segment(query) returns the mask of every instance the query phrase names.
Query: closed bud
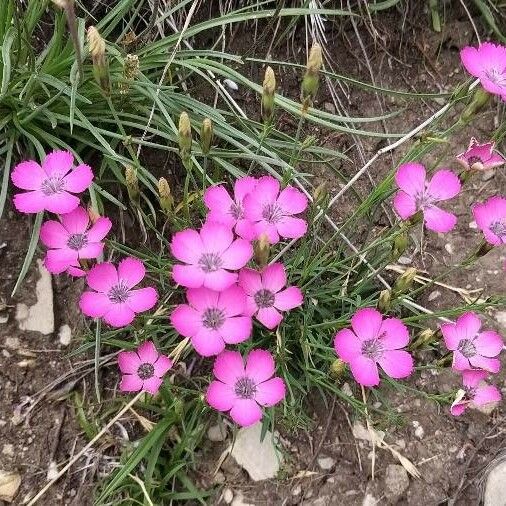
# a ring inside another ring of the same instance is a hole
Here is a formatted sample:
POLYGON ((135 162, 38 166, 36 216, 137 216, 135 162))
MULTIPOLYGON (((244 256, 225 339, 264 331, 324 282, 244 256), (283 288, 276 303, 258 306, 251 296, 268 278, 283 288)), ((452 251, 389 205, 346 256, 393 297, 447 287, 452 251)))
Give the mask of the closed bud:
POLYGON ((259 267, 263 267, 266 266, 269 258, 270 251, 270 247, 268 237, 265 233, 262 233, 257 241, 255 241, 254 248, 254 256, 255 260, 259 267))
POLYGON ((52 0, 53 3, 58 7, 63 9, 67 8, 71 0, 52 0))
POLYGON ((404 293, 408 291, 412 285, 416 275, 417 275, 417 270, 412 267, 408 267, 402 275, 397 278, 393 287, 393 292, 397 295, 404 293))
POLYGON ((325 200, 328 194, 327 185, 326 181, 321 183, 315 189, 313 193, 313 199, 316 204, 321 202, 325 200))
POLYGON ((396 236, 394 240, 392 245, 391 260, 393 262, 397 261, 407 248, 408 244, 408 235, 406 231, 403 232, 396 236))
POLYGON ((91 205, 87 207, 87 212, 90 220, 93 225, 100 217, 100 215, 91 205))
POLYGON ((391 290, 387 289, 386 289, 382 291, 381 292, 378 300, 377 307, 380 312, 386 312, 389 310, 391 303, 391 290))
POLYGON ((171 193, 169 184, 167 180, 163 177, 158 180, 158 187, 160 206, 163 212, 168 215, 172 214, 174 200, 171 193))
POLYGON ((180 154, 183 161, 187 161, 190 157, 191 153, 192 139, 192 134, 190 120, 189 116, 186 112, 182 112, 179 118, 178 139, 180 154))
POLYGON ((301 100, 303 104, 303 111, 305 112, 312 103, 318 90, 319 82, 319 73, 322 66, 322 51, 321 47, 318 43, 314 43, 310 51, 307 63, 306 71, 302 81, 301 90, 301 100))
POLYGON ((315 74, 319 72, 322 66, 322 49, 319 43, 314 43, 311 48, 307 63, 307 71, 311 73, 315 74))
POLYGON ((106 95, 110 93, 110 83, 108 62, 105 55, 106 46, 104 40, 94 26, 90 26, 87 33, 87 37, 89 45, 89 49, 93 62, 93 73, 97 82, 106 95))
POLYGON ((276 86, 276 80, 274 72, 272 68, 269 65, 266 69, 263 83, 263 87, 261 107, 262 117, 264 122, 269 122, 273 116, 274 110, 274 102, 276 86))
POLYGON ((474 93, 473 98, 471 102, 464 110, 461 115, 461 120, 466 124, 470 122, 478 112, 482 110, 485 105, 490 101, 491 95, 485 90, 481 87, 478 87, 474 93))
POLYGON ((431 329, 425 329, 419 333, 416 338, 409 347, 410 351, 424 346, 436 341, 439 337, 439 331, 435 331, 431 329))
POLYGON ((207 155, 209 152, 212 144, 213 136, 213 125, 211 119, 205 117, 202 123, 200 141, 201 149, 204 155, 207 155))
POLYGON ((330 367, 330 371, 332 376, 336 379, 341 379, 344 375, 346 371, 347 367, 345 363, 341 359, 337 359, 332 362, 332 363, 330 367))
POLYGON ((140 193, 137 175, 137 171, 131 166, 127 166, 125 169, 125 177, 127 189, 130 200, 134 203, 139 204, 140 202, 140 193))

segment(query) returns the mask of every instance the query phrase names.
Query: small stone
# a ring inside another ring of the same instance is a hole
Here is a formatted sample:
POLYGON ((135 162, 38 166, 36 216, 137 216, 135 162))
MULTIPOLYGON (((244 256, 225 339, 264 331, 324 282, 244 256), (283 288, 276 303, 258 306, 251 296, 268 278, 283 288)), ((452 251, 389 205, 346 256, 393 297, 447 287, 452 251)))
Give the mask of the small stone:
POLYGON ((411 422, 415 430, 415 436, 419 439, 423 439, 424 435, 424 430, 420 423, 417 421, 415 420, 411 422))
POLYGON ((484 498, 484 506, 500 506, 506 504, 506 460, 493 467, 492 469, 488 474, 486 482, 484 498))
POLYGON ((15 350, 16 350, 20 347, 20 343, 18 338, 16 337, 7 337, 5 340, 5 346, 10 349, 15 350))
POLYGON ((496 171, 493 167, 492 169, 488 169, 481 172, 481 180, 485 182, 491 179, 495 176, 496 172, 496 171))
POLYGON ((336 462, 332 457, 322 457, 324 456, 317 458, 317 462, 319 466, 322 470, 328 471, 328 470, 332 469, 336 462))
POLYGON ((475 221, 471 221, 469 224, 469 228, 473 229, 477 229, 478 227, 477 228, 477 223, 475 221))
POLYGON ((412 259, 408 257, 404 256, 400 256, 398 260, 398 263, 402 265, 409 265, 412 263, 412 259))
POLYGON ((323 106, 325 110, 326 111, 332 114, 335 114, 336 110, 335 106, 333 103, 329 102, 324 102, 323 106))
POLYGON ((397 439, 395 443, 397 447, 401 449, 405 449, 406 447, 406 441, 403 439, 397 439))
POLYGON ((2 454, 7 456, 10 457, 14 456, 14 446, 11 444, 4 444, 2 450, 2 454))
POLYGON ((397 501, 405 492, 409 486, 409 479, 406 469, 401 465, 393 464, 389 464, 386 469, 385 476, 385 496, 392 501, 397 501))
POLYGON ((378 500, 375 497, 368 493, 364 498, 362 504, 362 506, 375 506, 378 504, 378 500))
POLYGON ((232 501, 234 496, 232 490, 228 488, 223 491, 223 499, 226 504, 230 504, 232 501))
POLYGON ((59 341, 62 346, 68 346, 71 342, 71 329, 69 325, 65 324, 64 324, 60 327, 58 335, 59 341))
POLYGON ((495 318, 502 328, 506 329, 506 311, 499 311, 495 313, 495 318))
POLYGON ((445 246, 445 250, 451 255, 455 254, 454 253, 453 245, 450 243, 446 243, 445 246))
POLYGON ((346 395, 350 397, 353 397, 353 393, 351 388, 349 384, 346 381, 341 388, 342 392, 346 395))
POLYGON ((48 482, 52 481, 54 479, 58 476, 58 469, 57 464, 55 461, 51 461, 48 467, 46 478, 48 482))
POLYGON ((222 472, 218 471, 214 476, 213 481, 214 484, 221 484, 225 483, 226 479, 224 474, 222 472))
POLYGON ((438 290, 434 290, 429 294, 428 299, 430 301, 432 301, 436 299, 441 296, 441 292, 438 290))
POLYGON ((235 495, 233 500, 231 504, 233 506, 256 506, 253 504, 244 502, 244 497, 241 491, 238 491, 235 495))
POLYGON ((293 488, 292 493, 293 496, 297 496, 301 494, 302 490, 300 483, 293 488))
POLYGON ((217 424, 209 427, 207 432, 207 436, 210 441, 217 442, 221 442, 225 440, 227 436, 227 431, 226 427, 222 424, 217 424))
POLYGON ((21 483, 21 477, 18 473, 2 470, 0 470, 0 501, 5 501, 11 503, 17 493, 21 483))
POLYGON ((2 355, 6 358, 10 358, 12 356, 10 352, 8 350, 4 349, 2 351, 2 355))

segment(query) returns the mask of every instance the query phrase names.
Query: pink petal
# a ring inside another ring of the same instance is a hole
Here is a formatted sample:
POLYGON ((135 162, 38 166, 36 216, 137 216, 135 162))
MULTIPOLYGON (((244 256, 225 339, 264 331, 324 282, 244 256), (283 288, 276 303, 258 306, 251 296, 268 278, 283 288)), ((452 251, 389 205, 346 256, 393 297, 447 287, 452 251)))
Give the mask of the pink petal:
POLYGON ((442 170, 438 170, 432 177, 427 189, 427 193, 438 200, 447 200, 452 198, 459 194, 461 187, 460 179, 451 170, 442 170))
POLYGON ((474 396, 472 400, 472 404, 478 406, 483 406, 492 403, 501 401, 501 394, 499 390, 494 386, 486 385, 487 386, 478 387, 474 396))
POLYGON ((387 375, 393 378, 398 379, 405 378, 411 374, 413 370, 413 364, 414 366, 413 357, 408 352, 401 350, 389 350, 384 352, 382 356, 378 361, 380 365, 387 375))
POLYGON ((459 317, 456 322, 456 329, 461 337, 461 339, 474 339, 477 335, 481 327, 481 321, 475 313, 471 312, 466 312, 459 317))
POLYGON ((395 178, 398 187, 409 195, 414 196, 418 193, 425 191, 426 173, 425 167, 421 164, 417 163, 406 163, 401 165, 400 165, 396 173, 395 178))
POLYGON ((48 196, 44 198, 44 205, 45 209, 56 214, 65 214, 72 211, 77 208, 80 202, 79 198, 65 191, 60 193, 59 193, 48 196))
POLYGON ((453 351, 457 349, 462 338, 457 328, 456 324, 451 323, 447 323, 440 326, 447 349, 453 351))
POLYGON ((195 349, 200 355, 205 357, 217 355, 223 351, 225 347, 225 343, 220 335, 217 331, 205 328, 201 328, 196 335, 192 336, 191 339, 192 344, 195 349))
POLYGON ((286 286, 287 280, 286 272, 283 264, 278 262, 266 266, 262 271, 262 283, 263 287, 270 291, 274 293, 278 292, 286 286))
POLYGON ((277 204, 281 207, 285 214, 298 214, 304 211, 307 207, 308 203, 308 199, 302 192, 291 186, 287 186, 286 188, 281 191, 277 200, 277 204))
POLYGON ((135 374, 142 363, 137 353, 133 351, 123 351, 118 354, 118 365, 122 373, 135 374))
POLYGON ((444 233, 448 232, 454 228, 457 222, 457 217, 453 214, 443 210, 436 206, 430 206, 423 209, 425 225, 428 229, 437 232, 444 233))
POLYGON ((414 197, 401 190, 399 190, 396 194, 393 201, 393 205, 395 210, 401 219, 406 220, 415 214, 417 210, 416 207, 416 202, 414 197))
POLYGON ((245 311, 244 309, 244 314, 248 316, 253 316, 258 310, 259 309, 255 301, 253 296, 247 295, 246 302, 245 311))
POLYGON ((216 223, 205 223, 200 230, 200 236, 206 252, 223 253, 231 245, 234 238, 233 233, 230 228, 225 225, 216 223))
POLYGON ((242 357, 240 353, 236 351, 225 351, 216 358, 213 369, 213 373, 217 379, 231 386, 235 384, 238 378, 243 377, 245 373, 244 365, 242 357))
POLYGON ((173 311, 170 317, 171 322, 177 332, 186 337, 190 337, 196 334, 202 326, 201 321, 201 315, 194 309, 187 305, 178 305, 173 311))
POLYGON ((282 311, 287 311, 299 306, 303 304, 303 296, 301 290, 295 286, 291 286, 284 290, 275 294, 275 299, 274 306, 278 309, 282 311))
POLYGON ((127 326, 133 321, 135 317, 135 313, 125 304, 112 304, 109 310, 105 313, 103 317, 104 321, 113 327, 117 328, 127 326))
POLYGON ((394 350, 402 348, 408 344, 410 339, 407 327, 397 318, 388 318, 383 320, 379 333, 381 337, 381 342, 387 350, 394 350))
POLYGON ((254 400, 250 399, 236 399, 230 413, 231 418, 238 424, 243 427, 251 426, 261 420, 262 416, 262 412, 259 406, 254 400))
POLYGON ((47 176, 39 164, 32 160, 24 161, 15 166, 11 174, 11 180, 16 187, 26 190, 35 190, 40 189, 42 183, 47 177, 47 176))
POLYGON ((118 280, 123 280, 128 287, 131 288, 138 284, 145 276, 145 269, 144 265, 142 261, 136 258, 131 257, 127 257, 120 262, 118 266, 118 280))
POLYGON ((474 342, 478 353, 483 356, 488 357, 495 357, 500 354, 504 344, 502 337, 497 333, 493 331, 484 331, 478 335, 474 342))
POLYGON ((490 157, 486 162, 485 167, 486 169, 493 168, 503 165, 506 161, 501 155, 497 153, 493 153, 490 157))
POLYGON ((358 309, 351 319, 351 323, 353 330, 358 338, 362 341, 373 339, 378 336, 382 323, 382 316, 380 312, 372 308, 358 309))
POLYGON ((453 354, 452 368, 455 370, 460 371, 464 371, 471 368, 469 361, 460 351, 456 350, 453 354))
POLYGON ((173 364, 172 360, 168 357, 164 355, 159 355, 159 356, 156 362, 154 363, 155 375, 161 378, 162 377, 166 374, 168 370, 170 370, 173 364))
POLYGON ((41 191, 28 191, 30 192, 19 193, 14 195, 13 200, 15 208, 20 212, 27 213, 37 213, 45 209, 45 205, 46 201, 44 196, 41 191))
POLYGON ((79 302, 79 306, 82 312, 87 316, 94 318, 98 318, 102 317, 105 313, 109 311, 112 305, 112 304, 108 297, 104 294, 90 291, 85 291, 81 296, 79 302))
POLYGON ((253 221, 259 221, 262 217, 262 212, 265 205, 274 204, 278 198, 280 187, 279 181, 271 176, 264 176, 258 179, 255 189, 244 198, 245 217, 253 221))
POLYGON ((203 251, 203 245, 199 233, 192 229, 187 229, 174 234, 170 246, 171 252, 174 257, 183 262, 193 264, 198 263, 203 251))
POLYGON ((57 150, 48 154, 45 158, 42 163, 42 168, 48 176, 56 175, 61 177, 69 172, 72 167, 74 162, 74 158, 73 154, 68 151, 57 150))
POLYGON ((238 316, 226 319, 218 331, 225 343, 230 344, 236 344, 244 341, 251 336, 252 328, 252 322, 251 317, 245 316, 238 316))
POLYGON ((214 308, 218 306, 220 292, 219 292, 203 287, 200 288, 190 289, 187 290, 186 295, 188 301, 192 307, 196 309, 200 312, 202 312, 209 308, 214 308))
POLYGON ((380 381, 378 367, 374 361, 361 355, 357 355, 350 362, 350 368, 353 376, 359 384, 370 387, 378 385, 380 381))
POLYGON ((78 260, 78 255, 76 251, 68 249, 57 249, 53 250, 48 250, 45 257, 44 262, 46 269, 50 272, 54 274, 58 274, 63 272, 67 270, 70 266, 75 264, 78 260))
POLYGON ((247 194, 251 193, 256 187, 257 181, 254 177, 249 176, 245 176, 237 179, 234 185, 234 197, 237 202, 242 202, 247 194))
POLYGON ((227 317, 234 316, 242 314, 245 308, 246 302, 246 297, 245 293, 243 289, 237 285, 232 285, 232 286, 220 293, 218 299, 217 307, 223 309, 227 317))
POLYGON ((143 381, 142 391, 146 391, 152 395, 155 395, 158 391, 163 381, 162 379, 156 376, 153 376, 153 377, 143 381))
POLYGON ((256 315, 257 320, 261 322, 263 325, 269 329, 273 329, 279 325, 283 318, 283 316, 279 313, 275 307, 270 307, 268 308, 260 308, 256 315))
POLYGON ((51 248, 62 248, 67 247, 67 242, 69 237, 69 233, 65 229, 61 223, 53 220, 51 220, 44 223, 43 224, 40 231, 40 238, 42 242, 46 247, 51 248))
POLYGON ((238 220, 235 227, 235 231, 238 236, 246 240, 251 241, 255 239, 255 232, 253 223, 251 221, 244 219, 238 220))
POLYGON ((141 344, 137 350, 138 355, 141 363, 147 363, 154 364, 157 360, 159 358, 159 354, 154 345, 152 341, 146 341, 141 344))
POLYGON ((83 207, 79 206, 73 211, 63 215, 61 219, 63 227, 71 234, 84 233, 88 227, 89 221, 89 216, 87 212, 83 207))
POLYGON ((91 227, 87 233, 88 240, 92 242, 99 242, 103 240, 109 232, 112 226, 112 223, 110 219, 106 217, 100 217, 91 227))
POLYGON ((243 239, 236 239, 221 255, 224 269, 237 270, 245 266, 253 256, 253 249, 250 242, 243 239))
POLYGON ((254 238, 257 239, 264 233, 267 237, 269 244, 273 245, 278 243, 280 239, 279 234, 277 228, 274 224, 269 223, 264 220, 262 220, 254 224, 253 228, 254 232, 254 238))
POLYGON ((267 351, 260 349, 255 349, 250 352, 246 360, 246 376, 252 379, 257 385, 269 379, 273 376, 275 368, 274 360, 271 354, 267 351))
POLYGON ((342 329, 335 334, 334 341, 334 348, 339 358, 345 362, 349 363, 357 357, 362 355, 362 341, 349 329, 342 329))
POLYGON ((478 53, 477 49, 473 47, 464 47, 460 52, 460 56, 462 63, 468 72, 473 76, 478 77, 482 71, 483 67, 482 59, 478 53))
POLYGON ((87 282, 90 287, 99 292, 107 293, 110 289, 110 288, 118 283, 118 277, 116 267, 111 263, 106 262, 94 265, 87 275, 87 282))
POLYGON ((225 384, 219 381, 212 381, 209 386, 206 393, 206 400, 210 406, 219 411, 230 411, 236 400, 236 396, 233 387, 225 384))
POLYGON ((276 223, 276 227, 279 235, 285 238, 297 239, 305 235, 307 231, 307 222, 300 218, 296 218, 288 216, 284 216, 280 221, 276 223))
POLYGON ((274 405, 278 403, 284 398, 286 393, 286 389, 284 381, 279 377, 275 377, 271 379, 257 385, 257 391, 255 395, 255 401, 259 403, 260 405, 269 407, 274 405))
POLYGON ((172 276, 175 282, 180 285, 185 287, 192 288, 198 288, 202 286, 204 282, 205 275, 201 268, 197 266, 193 265, 185 265, 177 264, 173 266, 172 272, 172 276))
POLYGON ((130 309, 136 313, 146 311, 154 307, 158 299, 157 291, 151 287, 144 288, 129 291, 129 296, 126 302, 130 309))
POLYGON ((209 214, 214 216, 214 219, 210 219, 210 221, 214 221, 218 223, 223 223, 230 226, 234 224, 236 220, 232 216, 229 211, 234 204, 234 202, 227 191, 223 186, 219 185, 217 186, 209 187, 204 194, 204 202, 209 210, 209 214))
POLYGON ((86 276, 86 271, 85 271, 79 267, 73 266, 69 266, 66 273, 74 277, 82 277, 86 276))
POLYGON ((143 381, 135 374, 125 374, 122 378, 119 387, 122 392, 133 392, 141 390, 143 386, 143 381))
POLYGON ((103 243, 89 243, 78 250, 77 251, 79 259, 95 259, 99 257, 103 253, 104 245, 103 243))
POLYGON ((466 410, 469 403, 469 401, 467 400, 460 399, 459 401, 458 397, 452 404, 450 410, 451 414, 454 416, 459 416, 463 414, 466 410))
POLYGON ((238 281, 238 274, 229 272, 223 269, 218 270, 213 272, 208 273, 204 273, 204 279, 203 286, 211 289, 217 291, 222 291, 228 288, 238 281))
POLYGON ((94 176, 91 167, 85 164, 79 165, 73 170, 64 178, 65 184, 65 189, 70 192, 75 193, 80 193, 84 191, 89 188, 92 182, 94 176))
POLYGON ((462 381, 464 386, 473 389, 477 387, 483 380, 485 380, 488 375, 488 372, 483 370, 475 370, 469 369, 462 372, 462 381))
POLYGON ((239 286, 248 294, 253 295, 262 288, 262 278, 259 272, 255 270, 246 267, 241 269, 239 273, 238 282, 239 286))
POLYGON ((472 367, 486 370, 494 374, 499 372, 501 365, 499 359, 495 358, 491 358, 485 357, 478 355, 473 356, 469 358, 469 362, 472 367))

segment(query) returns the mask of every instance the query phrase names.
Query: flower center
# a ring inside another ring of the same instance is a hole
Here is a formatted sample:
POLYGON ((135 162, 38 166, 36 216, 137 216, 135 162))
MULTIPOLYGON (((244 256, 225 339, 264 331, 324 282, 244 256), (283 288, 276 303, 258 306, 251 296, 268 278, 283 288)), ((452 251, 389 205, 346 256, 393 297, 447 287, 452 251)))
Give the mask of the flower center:
POLYGON ((234 202, 230 207, 229 212, 235 220, 238 220, 243 218, 244 214, 244 212, 241 204, 234 202))
POLYGON ((67 246, 71 249, 76 250, 78 250, 84 247, 88 242, 88 240, 86 234, 78 233, 76 234, 71 234, 67 242, 67 246))
POLYGON ((490 231, 500 238, 503 243, 506 243, 506 223, 503 219, 499 221, 493 222, 489 227, 490 231))
POLYGON ((277 204, 273 203, 274 204, 267 204, 263 207, 262 214, 263 219, 270 223, 275 223, 279 221, 283 217, 283 213, 281 208, 277 204))
POLYGON ((506 69, 503 69, 503 71, 499 71, 499 70, 494 68, 486 71, 485 72, 485 76, 491 81, 495 84, 501 87, 506 87, 506 69))
POLYGON ((364 341, 362 345, 361 351, 364 356, 373 360, 378 360, 383 354, 384 349, 382 344, 378 338, 364 341))
POLYGON ((477 163, 481 163, 482 164, 484 163, 481 157, 475 155, 468 158, 468 164, 471 166, 477 163))
POLYGON ((48 196, 60 193, 64 190, 65 183, 63 179, 59 176, 51 176, 43 181, 41 185, 41 190, 44 195, 48 196))
POLYGON ((254 398, 257 390, 256 386, 254 382, 251 378, 247 377, 242 377, 237 380, 234 387, 235 394, 239 397, 243 399, 250 399, 254 398))
POLYGON ((218 308, 209 308, 204 311, 202 318, 202 322, 205 328, 209 328, 215 330, 222 326, 225 320, 225 316, 224 311, 218 308))
POLYGON ((117 304, 126 302, 129 296, 129 290, 127 286, 121 280, 118 284, 113 286, 109 291, 107 295, 110 301, 117 304))
POLYGON ((149 363, 143 363, 138 367, 137 374, 141 380, 146 380, 151 378, 154 376, 155 370, 153 364, 149 363))
POLYGON ((216 253, 204 253, 199 260, 198 263, 202 270, 207 273, 210 272, 214 272, 220 269, 223 263, 221 257, 216 253))
POLYGON ((416 194, 415 197, 416 208, 418 209, 422 209, 429 206, 430 205, 434 202, 434 198, 429 194, 425 191, 421 191, 416 194))
POLYGON ((262 308, 272 307, 274 305, 275 297, 274 293, 270 291, 265 289, 261 289, 254 294, 254 299, 257 307, 262 308))
POLYGON ((466 339, 462 339, 464 340, 461 340, 458 347, 458 351, 460 351, 464 357, 468 358, 472 357, 476 355, 476 348, 472 340, 466 339))

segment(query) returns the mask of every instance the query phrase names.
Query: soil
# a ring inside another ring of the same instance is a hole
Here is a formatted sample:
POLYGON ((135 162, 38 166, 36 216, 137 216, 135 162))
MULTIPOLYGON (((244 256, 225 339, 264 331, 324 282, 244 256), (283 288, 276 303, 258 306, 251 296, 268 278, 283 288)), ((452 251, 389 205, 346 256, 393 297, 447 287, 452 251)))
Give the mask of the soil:
MULTIPOLYGON (((23 479, 14 504, 19 504, 45 485, 52 460, 60 466, 88 441, 77 419, 74 392, 86 397, 93 388, 93 378, 69 375, 83 362, 83 356, 68 357, 79 344, 80 314, 76 308, 83 281, 72 282, 62 276, 53 278, 55 310, 55 332, 48 336, 20 330, 15 317, 17 303, 33 304, 37 270, 33 264, 19 293, 10 297, 29 240, 30 220, 10 210, 0 223, 0 257, 3 269, 0 278, 0 300, 8 305, 0 314, 9 318, 0 325, 0 447, 0 469, 18 471, 23 479), (58 328, 65 323, 72 327, 72 342, 68 348, 59 344, 58 328), (59 377, 61 381, 44 395, 38 393, 59 377)), ((347 405, 327 399, 327 404, 316 394, 308 400, 308 428, 295 431, 279 428, 285 460, 279 480, 252 484, 238 467, 226 462, 219 473, 220 480, 248 505, 362 505, 373 496, 381 505, 392 502, 385 487, 386 466, 399 463, 389 450, 376 449, 374 465, 371 444, 353 436, 354 415, 347 405), (318 457, 330 457, 335 463, 329 470, 320 469, 318 457)), ((416 466, 422 478, 411 478, 407 489, 394 503, 430 506, 440 504, 478 505, 480 494, 480 480, 487 465, 506 449, 504 430, 504 403, 491 416, 474 411, 457 419, 448 414, 448 407, 395 389, 386 389, 380 402, 396 409, 400 418, 384 422, 385 441, 416 466)), ((391 29, 400 23, 399 14, 388 13, 374 21, 378 36, 375 41, 365 29, 361 36, 378 85, 394 89, 439 91, 449 89, 462 80, 457 48, 474 40, 471 27, 463 13, 450 18, 442 35, 432 33, 428 22, 421 15, 408 17, 406 31, 391 29)), ((491 180, 476 179, 451 206, 459 218, 458 228, 444 236, 427 234, 422 255, 416 255, 413 265, 434 273, 462 258, 481 236, 471 225, 469 204, 506 190, 506 173, 499 170, 491 180)), ((399 117, 388 120, 389 131, 406 132, 442 106, 434 102, 413 101, 407 104, 387 97, 380 108, 375 95, 352 87, 347 107, 351 116, 372 116, 407 106, 399 117)), ((91 451, 38 504, 53 505, 91 505, 92 489, 99 478, 99 456, 91 451)), ((483 288, 482 297, 505 292, 504 273, 500 270, 506 254, 496 249, 480 260, 472 269, 461 270, 445 282, 457 288, 483 288)), ((339 72, 369 82, 370 76, 352 26, 346 26, 343 33, 330 36, 328 45, 339 72)), ((491 108, 480 120, 449 140, 448 154, 464 151, 471 135, 487 140, 497 120, 497 110, 491 108)), ((449 392, 458 387, 458 377, 447 370, 437 375, 422 371, 406 384, 434 393, 449 392)), ((307 133, 320 134, 327 146, 346 150, 352 161, 338 167, 349 179, 363 163, 352 140, 341 136, 323 137, 323 132, 313 129, 307 133)), ((213 485, 212 473, 226 444, 206 442, 202 451, 204 461, 197 473, 203 486, 213 485)), ((362 180, 357 188, 364 194, 389 171, 403 150, 379 160, 362 180)), ((441 295, 434 299, 428 295, 437 288, 429 289, 418 302, 434 310, 464 303, 459 294, 438 286, 441 295)), ((284 47, 272 51, 272 58, 303 60, 304 51, 292 51, 293 47, 305 48, 303 29, 296 36, 288 52, 284 47)), ((279 91, 294 98, 298 95, 298 77, 291 71, 279 71, 279 91)), ((230 51, 242 55, 251 44, 248 33, 235 32, 230 51)), ((323 171, 315 173, 315 181, 328 179, 330 194, 339 190, 339 180, 323 171)), ((362 156, 368 160, 382 144, 363 138, 362 156)), ((322 84, 316 106, 329 109, 332 101, 326 86, 322 84)), ((236 98, 247 110, 257 106, 255 99, 238 91, 236 98)), ((341 219, 353 202, 344 198, 346 204, 337 206, 336 220, 341 219)), ((505 376, 499 376, 498 384, 506 394, 505 376)), ((357 399, 362 395, 350 380, 349 385, 357 399)), ((265 55, 268 45, 257 47, 259 58, 265 55)), ((224 504, 224 495, 217 494, 213 503, 224 504)), ((499 328, 492 312, 487 324, 499 328)), ((445 160, 455 170, 459 167, 447 156, 445 160)), ((260 69, 250 77, 260 80, 260 69)))

